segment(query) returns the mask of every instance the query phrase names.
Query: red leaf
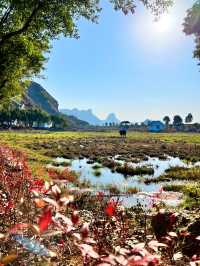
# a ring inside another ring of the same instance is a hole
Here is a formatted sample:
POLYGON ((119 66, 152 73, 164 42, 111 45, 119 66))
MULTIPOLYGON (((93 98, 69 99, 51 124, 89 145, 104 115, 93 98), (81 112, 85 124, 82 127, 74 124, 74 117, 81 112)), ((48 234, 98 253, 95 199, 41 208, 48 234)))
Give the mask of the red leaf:
POLYGON ((107 205, 105 209, 105 213, 109 216, 111 216, 109 217, 115 216, 115 215, 117 204, 114 200, 111 200, 107 205))
POLYGON ((82 227, 80 233, 81 231, 81 235, 83 239, 87 238, 89 234, 89 224, 88 223, 84 223, 82 227))
POLYGON ((52 220, 52 214, 50 209, 46 210, 45 210, 43 214, 40 218, 39 220, 39 224, 40 232, 42 232, 46 230, 47 230, 48 227, 52 220))
POLYGON ((9 233, 13 234, 17 233, 17 231, 25 229, 27 229, 30 225, 26 223, 20 223, 18 224, 17 224, 10 228, 9 233))
POLYGON ((73 224, 77 224, 79 221, 79 216, 78 211, 73 211, 71 218, 71 220, 73 224))

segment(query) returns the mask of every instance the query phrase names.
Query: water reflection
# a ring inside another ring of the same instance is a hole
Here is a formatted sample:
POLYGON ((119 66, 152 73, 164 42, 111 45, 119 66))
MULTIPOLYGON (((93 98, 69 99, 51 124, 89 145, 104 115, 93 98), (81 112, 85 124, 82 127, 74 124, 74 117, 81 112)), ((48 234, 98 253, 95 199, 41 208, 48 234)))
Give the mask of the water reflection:
MULTIPOLYGON (((158 191, 162 184, 163 183, 157 183, 145 184, 143 181, 144 178, 155 178, 160 176, 165 173, 166 170, 172 167, 192 167, 200 164, 200 163, 195 163, 195 164, 183 162, 180 158, 176 157, 176 158, 168 156, 166 160, 162 160, 158 158, 148 158, 148 160, 142 161, 138 163, 127 163, 134 167, 143 167, 141 166, 151 167, 155 170, 153 175, 137 176, 130 176, 125 178, 123 174, 120 174, 115 172, 113 173, 109 168, 103 167, 99 168, 100 174, 98 177, 95 175, 93 167, 97 163, 88 164, 88 159, 84 158, 85 159, 76 159, 71 161, 69 166, 71 170, 78 172, 81 180, 89 180, 93 186, 97 189, 102 189, 103 186, 107 187, 106 186, 111 184, 118 188, 122 192, 126 192, 128 187, 136 187, 141 191, 149 193, 153 192, 158 191)), ((136 204, 139 198, 139 202, 142 197, 137 195, 133 195, 129 196, 121 196, 123 203, 127 206, 132 206, 136 204)), ((62 158, 57 158, 56 161, 58 163, 68 162, 70 161, 62 158)), ((113 158, 113 159, 123 164, 125 162, 118 160, 117 157, 113 158)), ((168 203, 173 205, 176 204, 174 200, 168 203)))

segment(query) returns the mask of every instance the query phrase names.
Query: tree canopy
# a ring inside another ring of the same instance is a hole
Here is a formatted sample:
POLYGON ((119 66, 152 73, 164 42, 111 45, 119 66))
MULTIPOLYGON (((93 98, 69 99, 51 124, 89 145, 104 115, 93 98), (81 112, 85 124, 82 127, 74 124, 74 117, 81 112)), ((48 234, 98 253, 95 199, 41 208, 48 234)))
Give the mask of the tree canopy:
POLYGON ((19 109, 18 107, 8 106, 7 107, 1 108, 0 109, 0 127, 6 128, 10 127, 10 128, 14 127, 19 128, 34 128, 45 127, 45 123, 46 124, 53 129, 63 129, 67 128, 67 118, 61 114, 54 115, 50 115, 43 111, 39 109, 34 108, 24 109, 19 109))
POLYGON ((183 121, 182 117, 178 115, 175 115, 173 119, 173 124, 174 126, 178 126, 182 125, 183 121))
MULTIPOLYGON (((61 36, 78 38, 77 22, 80 18, 84 18, 93 22, 98 22, 98 17, 101 11, 101 0, 11 0, 2 0, 0 3, 0 102, 10 98, 20 93, 21 89, 27 85, 25 80, 39 74, 43 68, 45 61, 47 60, 46 55, 50 50, 50 41, 61 36)), ((150 9, 155 15, 162 13, 172 4, 172 0, 108 0, 113 6, 115 10, 120 10, 125 14, 134 13, 138 2, 142 2, 146 8, 150 9)))
POLYGON ((190 112, 185 118, 185 122, 187 123, 191 123, 193 120, 193 116, 190 112))
POLYGON ((163 119, 163 121, 164 121, 166 126, 168 126, 170 122, 170 117, 169 116, 165 116, 163 119))
POLYGON ((193 6, 192 8, 187 11, 187 15, 184 21, 184 31, 186 34, 187 35, 194 35, 196 46, 194 53, 194 57, 200 60, 200 0, 197 0, 193 6))

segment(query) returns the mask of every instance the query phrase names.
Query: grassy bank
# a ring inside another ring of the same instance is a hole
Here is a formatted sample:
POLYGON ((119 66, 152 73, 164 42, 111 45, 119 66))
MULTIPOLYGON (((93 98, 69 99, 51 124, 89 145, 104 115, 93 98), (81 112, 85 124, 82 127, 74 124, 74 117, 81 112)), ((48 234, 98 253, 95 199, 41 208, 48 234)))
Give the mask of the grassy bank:
POLYGON ((113 156, 117 154, 127 162, 136 162, 141 160, 145 160, 147 156, 154 157, 164 158, 166 154, 190 161, 200 161, 200 134, 172 133, 169 134, 165 133, 156 134, 135 132, 129 132, 127 139, 124 140, 120 138, 117 131, 113 132, 59 132, 37 131, 28 131, 24 132, 10 131, 0 131, 0 144, 6 144, 12 147, 20 149, 27 154, 30 163, 33 169, 37 169, 40 166, 45 165, 57 157, 64 157, 68 159, 88 157, 87 158, 96 161, 106 161, 113 156))

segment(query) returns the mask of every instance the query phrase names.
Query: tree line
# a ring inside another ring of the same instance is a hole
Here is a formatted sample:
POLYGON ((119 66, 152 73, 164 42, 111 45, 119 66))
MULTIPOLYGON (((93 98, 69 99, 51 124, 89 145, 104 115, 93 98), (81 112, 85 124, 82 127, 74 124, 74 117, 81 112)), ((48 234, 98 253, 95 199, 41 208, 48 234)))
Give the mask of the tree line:
MULTIPOLYGON (((193 115, 190 113, 184 118, 186 119, 184 119, 179 115, 175 115, 173 118, 172 125, 175 126, 179 126, 183 124, 183 121, 185 121, 186 124, 191 123, 192 123, 193 119, 193 115)), ((169 116, 165 116, 163 119, 163 120, 165 123, 166 127, 168 127, 171 121, 170 117, 169 116)))
POLYGON ((1 109, 0 110, 0 127, 3 128, 43 128, 46 126, 50 128, 61 129, 63 129, 67 127, 67 122, 66 118, 61 115, 50 115, 43 111, 39 109, 30 108, 30 109, 8 108, 3 108, 1 109))

